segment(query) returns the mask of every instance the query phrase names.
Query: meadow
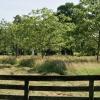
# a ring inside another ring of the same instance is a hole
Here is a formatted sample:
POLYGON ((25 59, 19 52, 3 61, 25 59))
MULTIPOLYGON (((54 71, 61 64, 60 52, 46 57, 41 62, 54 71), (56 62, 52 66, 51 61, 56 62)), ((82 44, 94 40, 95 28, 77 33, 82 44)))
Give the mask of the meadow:
POLYGON ((33 74, 31 75, 38 74, 43 74, 47 75, 50 74, 67 75, 99 75, 100 73, 100 62, 98 62, 96 61, 96 57, 94 56, 85 56, 81 57, 73 56, 47 56, 42 59, 40 56, 33 56, 35 57, 29 56, 20 56, 16 58, 14 57, 4 56, 0 56, 0 74, 5 74, 9 75, 9 74, 13 75, 22 74, 33 74))
MULTIPOLYGON (((14 57, 4 56, 0 56, 0 75, 99 75, 100 73, 100 62, 96 62, 96 57, 92 56, 88 57, 90 56, 76 57, 78 56, 47 56, 42 59, 40 56, 33 56, 35 57, 29 56, 20 56, 16 58, 14 57)), ((36 91, 32 91, 31 90, 30 95, 37 95, 44 96, 42 95, 51 96, 55 96, 55 95, 59 96, 63 95, 64 96, 88 96, 88 93, 83 92, 85 93, 77 92, 78 93, 63 92, 57 91, 59 92, 50 92, 36 91)), ((82 86, 86 86, 90 83, 83 81, 85 82, 37 82, 30 82, 30 85, 34 85, 51 86, 55 86, 59 85, 64 86, 77 86, 81 85, 82 86)), ((5 90, 0 90, 0 94, 9 94, 9 95, 13 93, 15 95, 23 95, 24 92, 23 91, 5 90)), ((23 82, 17 81, 0 81, 0 84, 5 84, 3 83, 12 84, 24 84, 23 82)), ((98 92, 94 94, 96 95, 94 96, 100 96, 100 93, 98 92)), ((100 83, 100 82, 95 82, 95 85, 99 85, 100 83)))

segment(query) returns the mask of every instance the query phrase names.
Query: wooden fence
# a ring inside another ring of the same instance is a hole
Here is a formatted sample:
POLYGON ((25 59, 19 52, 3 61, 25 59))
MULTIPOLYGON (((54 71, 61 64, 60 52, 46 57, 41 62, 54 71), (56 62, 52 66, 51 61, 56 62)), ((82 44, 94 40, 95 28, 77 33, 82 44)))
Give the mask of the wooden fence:
POLYGON ((98 92, 100 91, 100 86, 94 86, 94 81, 100 81, 100 75, 86 76, 33 76, 27 75, 29 76, 17 75, 0 75, 0 79, 1 81, 10 80, 24 81, 24 85, 19 85, 21 84, 15 85, 13 83, 8 85, 9 84, 1 84, 0 82, 0 89, 5 89, 18 90, 22 90, 24 91, 24 95, 23 96, 15 95, 0 95, 0 100, 100 100, 100 97, 96 98, 94 98, 94 93, 95 91, 98 92), (29 91, 58 91, 75 92, 89 92, 89 97, 67 97, 63 96, 59 97, 55 96, 29 96, 29 91), (68 81, 87 81, 89 82, 89 86, 69 86, 71 87, 67 86, 30 86, 29 83, 31 81, 38 81, 36 82, 41 81, 65 81, 63 82, 68 81))

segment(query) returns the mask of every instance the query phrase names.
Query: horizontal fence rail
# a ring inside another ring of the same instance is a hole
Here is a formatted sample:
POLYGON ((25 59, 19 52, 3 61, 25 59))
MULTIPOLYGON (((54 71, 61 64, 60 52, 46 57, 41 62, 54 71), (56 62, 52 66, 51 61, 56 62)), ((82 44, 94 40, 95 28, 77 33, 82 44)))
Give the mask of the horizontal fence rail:
POLYGON ((39 76, 23 75, 0 75, 0 80, 5 80, 3 81, 8 80, 8 81, 11 80, 20 81, 24 82, 24 85, 19 85, 21 84, 15 85, 13 83, 11 84, 7 84, 5 81, 5 84, 1 84, 0 82, 0 89, 5 89, 18 90, 22 90, 24 91, 24 95, 23 96, 21 95, 22 96, 16 95, 0 95, 0 100, 100 100, 100 97, 96 98, 94 98, 94 92, 99 92, 100 90, 100 86, 94 86, 94 82, 96 81, 100 81, 100 75, 95 75, 87 76, 89 75, 81 76, 39 76), (89 93, 89 97, 73 97, 57 96, 59 97, 55 96, 29 96, 29 91, 60 91, 64 92, 62 91, 69 92, 87 92, 89 93), (89 83, 89 85, 87 86, 30 86, 29 83, 31 81, 38 81, 36 82, 41 81, 55 81, 59 82, 58 81, 62 82, 69 81, 88 81, 89 83))

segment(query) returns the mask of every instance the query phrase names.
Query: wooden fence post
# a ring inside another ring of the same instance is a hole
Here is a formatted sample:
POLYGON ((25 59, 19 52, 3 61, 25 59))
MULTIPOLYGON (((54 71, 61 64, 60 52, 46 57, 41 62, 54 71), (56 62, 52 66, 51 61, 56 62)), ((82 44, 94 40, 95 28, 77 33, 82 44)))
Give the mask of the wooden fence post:
POLYGON ((94 100, 94 80, 89 80, 89 100, 94 100))
POLYGON ((29 100, 29 81, 27 80, 23 81, 25 82, 24 95, 24 100, 29 100))

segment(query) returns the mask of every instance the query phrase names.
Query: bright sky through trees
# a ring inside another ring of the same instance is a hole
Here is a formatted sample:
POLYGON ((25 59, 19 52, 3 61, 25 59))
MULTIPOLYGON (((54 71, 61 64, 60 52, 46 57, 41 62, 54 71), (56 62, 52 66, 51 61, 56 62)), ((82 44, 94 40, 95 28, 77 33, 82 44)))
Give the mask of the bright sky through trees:
POLYGON ((78 0, 0 0, 0 20, 3 18, 8 21, 11 21, 15 15, 20 14, 21 15, 26 14, 30 12, 31 12, 32 9, 38 9, 36 8, 40 9, 44 7, 46 7, 50 9, 53 9, 55 11, 59 5, 60 7, 61 4, 65 4, 67 2, 74 2, 76 4, 80 1, 78 0))

